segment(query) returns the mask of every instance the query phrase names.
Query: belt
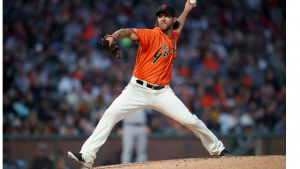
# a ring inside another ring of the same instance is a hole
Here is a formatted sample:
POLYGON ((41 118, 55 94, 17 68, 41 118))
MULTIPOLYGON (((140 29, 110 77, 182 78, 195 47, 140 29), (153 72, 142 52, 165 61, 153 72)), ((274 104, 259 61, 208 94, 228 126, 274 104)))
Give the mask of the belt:
POLYGON ((136 126, 145 126, 145 124, 143 123, 125 123, 125 125, 136 126))
MULTIPOLYGON (((147 87, 152 89, 155 90, 159 90, 164 88, 166 86, 155 86, 148 83, 147 82, 147 87)), ((145 83, 141 80, 137 79, 136 81, 138 84, 142 85, 145 83)))

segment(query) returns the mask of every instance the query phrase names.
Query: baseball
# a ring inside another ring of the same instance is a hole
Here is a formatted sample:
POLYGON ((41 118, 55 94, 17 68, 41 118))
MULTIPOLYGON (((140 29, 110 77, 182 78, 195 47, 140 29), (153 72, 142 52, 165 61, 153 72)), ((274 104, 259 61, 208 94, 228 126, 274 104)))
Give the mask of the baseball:
POLYGON ((197 1, 195 0, 190 0, 190 4, 196 4, 197 1))

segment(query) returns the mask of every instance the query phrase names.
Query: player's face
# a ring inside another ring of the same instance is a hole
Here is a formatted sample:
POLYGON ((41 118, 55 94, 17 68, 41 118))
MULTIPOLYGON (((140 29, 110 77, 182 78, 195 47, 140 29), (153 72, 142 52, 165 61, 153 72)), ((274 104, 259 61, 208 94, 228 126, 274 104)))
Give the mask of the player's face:
POLYGON ((163 13, 158 14, 158 20, 159 26, 162 31, 167 31, 172 28, 173 22, 173 18, 172 16, 168 14, 163 12, 163 13))

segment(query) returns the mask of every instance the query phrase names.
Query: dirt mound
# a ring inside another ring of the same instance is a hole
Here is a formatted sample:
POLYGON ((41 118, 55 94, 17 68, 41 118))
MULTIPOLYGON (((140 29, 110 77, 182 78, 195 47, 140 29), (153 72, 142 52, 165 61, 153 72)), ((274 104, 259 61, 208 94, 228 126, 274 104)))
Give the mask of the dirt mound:
POLYGON ((168 160, 152 161, 132 163, 99 167, 92 168, 95 169, 200 169, 198 168, 213 169, 220 168, 224 169, 228 168, 229 169, 254 169, 252 168, 261 169, 281 169, 286 168, 286 156, 281 156, 275 155, 277 156, 244 156, 224 157, 226 158, 212 156, 208 157, 190 158, 186 159, 168 160))

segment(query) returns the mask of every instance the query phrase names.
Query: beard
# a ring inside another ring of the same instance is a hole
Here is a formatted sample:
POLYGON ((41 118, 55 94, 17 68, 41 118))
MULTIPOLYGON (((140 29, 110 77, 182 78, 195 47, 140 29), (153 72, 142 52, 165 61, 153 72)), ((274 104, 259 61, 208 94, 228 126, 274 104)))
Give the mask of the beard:
POLYGON ((159 24, 160 29, 163 31, 167 31, 171 29, 172 27, 172 23, 168 24, 164 22, 165 24, 164 28, 161 27, 161 24, 159 24))

